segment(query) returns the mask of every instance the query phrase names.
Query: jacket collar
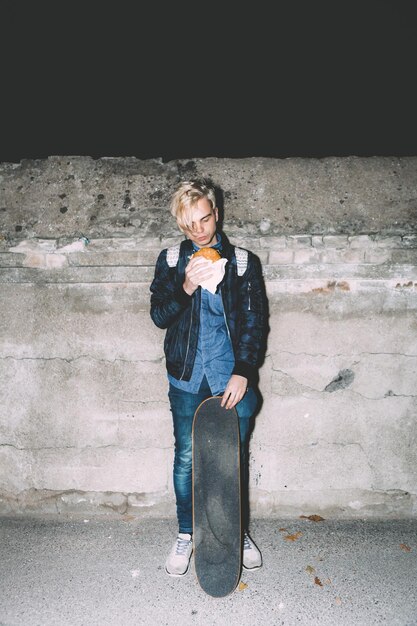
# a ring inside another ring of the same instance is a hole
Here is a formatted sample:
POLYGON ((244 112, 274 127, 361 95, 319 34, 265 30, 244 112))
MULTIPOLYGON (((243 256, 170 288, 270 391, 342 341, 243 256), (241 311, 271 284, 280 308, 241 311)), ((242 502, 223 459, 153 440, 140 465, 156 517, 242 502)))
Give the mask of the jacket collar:
MULTIPOLYGON (((216 236, 218 240, 216 244, 209 247, 212 247, 218 251, 220 254, 222 250, 222 236, 220 232, 216 232, 216 236)), ((191 241, 194 252, 195 252, 199 249, 197 245, 193 242, 192 243, 191 241)))
MULTIPOLYGON (((230 259, 233 254, 233 248, 224 232, 217 231, 219 242, 214 246, 220 252, 223 257, 230 259)), ((182 243, 182 249, 185 253, 190 255, 194 253, 198 249, 191 240, 185 239, 182 243)))

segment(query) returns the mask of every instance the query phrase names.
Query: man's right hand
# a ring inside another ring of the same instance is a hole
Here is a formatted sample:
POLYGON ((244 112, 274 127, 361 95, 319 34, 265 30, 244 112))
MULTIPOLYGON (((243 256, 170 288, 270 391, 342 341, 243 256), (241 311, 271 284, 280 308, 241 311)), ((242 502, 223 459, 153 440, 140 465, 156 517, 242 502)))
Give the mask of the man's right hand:
POLYGON ((195 257, 197 258, 192 258, 186 267, 185 272, 185 279, 183 284, 183 288, 186 293, 191 296, 202 282, 209 279, 213 276, 214 271, 212 267, 213 263, 209 260, 202 257, 195 257))

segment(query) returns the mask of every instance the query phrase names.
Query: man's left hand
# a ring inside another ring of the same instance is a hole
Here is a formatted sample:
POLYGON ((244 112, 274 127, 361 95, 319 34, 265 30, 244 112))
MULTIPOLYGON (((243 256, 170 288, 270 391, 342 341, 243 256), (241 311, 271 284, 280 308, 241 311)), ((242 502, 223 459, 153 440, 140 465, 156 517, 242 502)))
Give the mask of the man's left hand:
POLYGON ((244 396, 247 390, 248 378, 235 374, 231 376, 224 393, 222 399, 221 406, 230 409, 234 407, 244 396))

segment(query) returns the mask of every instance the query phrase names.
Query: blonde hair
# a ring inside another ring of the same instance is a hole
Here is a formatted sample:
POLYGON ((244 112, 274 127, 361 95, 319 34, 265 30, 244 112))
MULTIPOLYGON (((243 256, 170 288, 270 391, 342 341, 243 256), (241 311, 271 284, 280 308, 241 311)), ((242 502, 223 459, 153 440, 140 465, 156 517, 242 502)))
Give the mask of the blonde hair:
POLYGON ((204 180, 182 181, 172 196, 170 207, 171 213, 175 218, 179 227, 182 231, 192 229, 192 209, 200 199, 206 197, 210 203, 213 211, 216 207, 216 201, 214 189, 204 180))

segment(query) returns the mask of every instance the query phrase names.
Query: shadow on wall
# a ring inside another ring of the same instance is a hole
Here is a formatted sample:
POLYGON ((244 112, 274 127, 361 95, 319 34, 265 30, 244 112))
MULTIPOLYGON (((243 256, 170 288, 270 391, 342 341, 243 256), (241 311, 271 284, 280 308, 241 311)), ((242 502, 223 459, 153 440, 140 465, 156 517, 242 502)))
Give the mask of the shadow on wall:
MULTIPOLYGON (((257 397, 257 408, 251 419, 248 437, 248 447, 256 422, 256 418, 262 410, 263 402, 263 397, 259 385, 259 370, 264 363, 267 351, 267 344, 270 331, 270 324, 269 301, 267 295, 265 282, 263 278, 263 272, 261 272, 262 277, 261 288, 261 298, 264 304, 264 319, 258 370, 255 379, 251 382, 257 397)), ((218 230, 223 235, 224 210, 224 191, 210 179, 205 179, 206 184, 214 188, 216 199, 216 203, 218 210, 218 230)), ((242 516, 248 528, 250 519, 249 499, 242 501, 242 516)), ((241 479, 244 484, 249 484, 249 464, 246 464, 245 469, 246 475, 242 475, 241 479)), ((254 261, 261 268, 262 266, 260 258, 251 251, 254 257, 254 261)), ((246 450, 246 454, 249 454, 249 450, 246 450)))

